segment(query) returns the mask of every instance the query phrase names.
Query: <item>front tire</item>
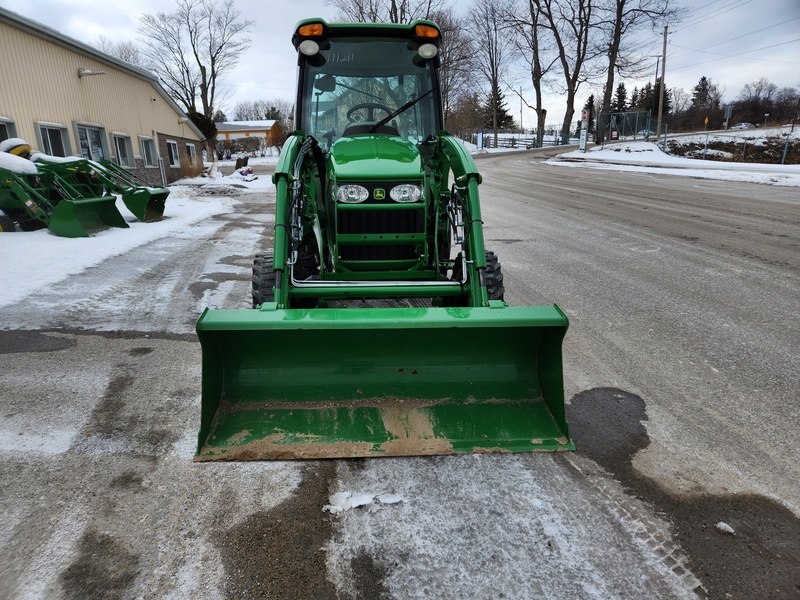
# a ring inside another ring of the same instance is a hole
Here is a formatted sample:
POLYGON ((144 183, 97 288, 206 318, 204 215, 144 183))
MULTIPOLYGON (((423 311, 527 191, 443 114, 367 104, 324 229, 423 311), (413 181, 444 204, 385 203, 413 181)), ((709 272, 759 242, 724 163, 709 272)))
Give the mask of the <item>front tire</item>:
POLYGON ((488 300, 504 300, 504 293, 503 276, 499 260, 494 252, 486 251, 486 262, 485 279, 486 283, 488 300))
MULTIPOLYGON (((504 293, 503 276, 499 260, 493 251, 485 251, 486 267, 484 275, 487 291, 487 299, 504 301, 504 293)), ((464 307, 469 306, 469 296, 459 296, 457 297, 445 297, 442 302, 442 306, 447 307, 464 307)), ((456 259, 456 263, 453 273, 453 280, 461 280, 463 266, 460 255, 456 259)))
POLYGON ((274 302, 274 289, 276 281, 276 272, 274 269, 274 252, 272 250, 259 253, 255 256, 253 264, 252 283, 252 293, 253 309, 266 302, 274 302))
POLYGON ((14 232, 16 229, 14 222, 11 218, 3 214, 0 214, 0 232, 14 232))

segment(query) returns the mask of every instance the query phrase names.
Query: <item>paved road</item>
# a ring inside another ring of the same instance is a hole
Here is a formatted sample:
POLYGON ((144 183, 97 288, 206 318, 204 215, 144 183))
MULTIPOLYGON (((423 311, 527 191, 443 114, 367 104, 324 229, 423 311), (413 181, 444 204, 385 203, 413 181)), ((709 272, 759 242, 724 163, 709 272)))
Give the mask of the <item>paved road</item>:
POLYGON ((482 191, 488 246, 498 252, 504 268, 508 302, 515 304, 557 302, 572 319, 565 345, 565 384, 571 405, 568 413, 580 454, 590 456, 641 497, 668 514, 675 536, 713 597, 800 597, 800 569, 800 448, 797 443, 800 422, 800 196, 794 188, 551 166, 534 154, 494 157, 478 162, 485 181, 482 191), (733 524, 736 539, 712 534, 718 520, 733 524))
POLYGON ((650 448, 636 456, 635 467, 676 492, 728 493, 753 491, 778 499, 800 514, 800 449, 797 444, 800 373, 800 197, 794 188, 557 167, 539 164, 528 157, 508 156, 479 162, 486 183, 482 188, 487 237, 502 259, 510 304, 558 302, 573 322, 566 347, 568 397, 596 386, 617 386, 643 397, 648 405, 650 448))
POLYGON ((142 597, 274 598, 688 598, 701 582, 712 597, 792 596, 798 562, 797 493, 796 417, 798 329, 798 209, 794 193, 774 188, 557 168, 543 165, 535 153, 479 160, 488 245, 500 255, 510 304, 559 303, 572 320, 564 351, 569 416, 580 451, 569 455, 486 456, 246 464, 192 464, 199 410, 199 347, 191 331, 202 307, 247 308, 250 257, 271 235, 269 212, 275 197, 228 190, 240 203, 235 211, 112 260, 6 308, 0 317, 2 420, 0 427, 0 598, 142 597), (404 501, 332 515, 322 510, 335 492, 390 493, 404 501), (714 529, 719 520, 731 524, 734 536, 714 529))

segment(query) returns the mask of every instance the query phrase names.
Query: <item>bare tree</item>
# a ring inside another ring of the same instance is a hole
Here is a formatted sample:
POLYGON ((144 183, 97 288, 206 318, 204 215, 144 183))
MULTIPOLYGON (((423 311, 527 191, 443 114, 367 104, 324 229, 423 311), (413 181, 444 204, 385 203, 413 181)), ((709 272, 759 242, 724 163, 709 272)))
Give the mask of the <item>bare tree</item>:
POLYGON ((445 0, 326 0, 325 4, 336 8, 339 12, 337 17, 343 21, 370 22, 408 23, 416 19, 431 19, 433 14, 447 9, 445 0))
POLYGON ((447 9, 431 14, 432 19, 438 24, 442 32, 442 44, 440 48, 439 57, 441 66, 440 73, 440 87, 441 91, 445 126, 447 125, 456 105, 473 91, 471 86, 474 63, 473 59, 474 53, 471 37, 464 30, 464 20, 458 17, 452 9, 447 9))
POLYGON ((232 121, 239 121, 278 120, 284 130, 289 129, 289 120, 293 112, 293 104, 289 101, 279 98, 250 101, 245 101, 237 103, 234 108, 232 114, 232 121))
POLYGON ((558 55, 550 52, 551 45, 548 41, 547 36, 548 30, 541 21, 541 14, 535 0, 522 0, 521 5, 513 4, 503 19, 516 34, 514 38, 514 44, 528 66, 535 96, 535 105, 532 106, 518 93, 522 101, 530 108, 534 110, 537 116, 537 145, 541 146, 543 139, 547 111, 543 107, 543 87, 545 80, 558 60, 558 55))
POLYGON ((673 87, 671 90, 673 103, 673 112, 676 114, 684 113, 690 107, 690 95, 682 88, 673 87))
POLYGON ((760 123, 765 114, 771 112, 774 100, 778 92, 778 87, 763 77, 754 82, 745 84, 740 93, 736 102, 737 112, 743 113, 743 119, 751 121, 755 123, 760 123))
POLYGON ((558 52, 558 58, 563 76, 563 91, 566 96, 566 109, 562 129, 562 141, 568 142, 572 120, 575 112, 574 104, 577 92, 581 84, 589 80, 595 73, 591 73, 589 69, 598 54, 590 36, 594 29, 594 0, 532 0, 541 14, 544 23, 549 30, 558 52))
POLYGON ((678 17, 678 11, 670 7, 670 0, 599 0, 596 12, 598 18, 595 26, 603 32, 599 50, 607 55, 607 65, 606 79, 601 107, 602 112, 609 112, 614 88, 615 75, 625 76, 636 76, 641 73, 642 57, 642 50, 647 44, 630 41, 636 39, 635 34, 649 28, 654 31, 658 24, 669 18, 674 19, 678 17))
POLYGON ((476 68, 483 76, 485 81, 489 84, 490 92, 492 127, 495 147, 497 146, 498 130, 498 101, 500 97, 501 85, 507 64, 509 60, 509 50, 511 46, 511 38, 505 30, 503 15, 507 14, 507 5, 501 0, 475 0, 469 17, 468 24, 469 29, 476 42, 475 62, 476 68))
POLYGON ((132 65, 141 67, 145 66, 143 56, 135 42, 125 41, 114 42, 102 34, 96 41, 95 46, 98 50, 132 65))
POLYGON ((241 18, 233 0, 176 0, 177 9, 171 13, 144 14, 140 18, 139 32, 147 39, 143 51, 149 68, 154 71, 171 95, 190 115, 199 113, 210 120, 214 113, 218 82, 235 66, 241 53, 250 46, 251 40, 246 34, 254 22, 241 18))

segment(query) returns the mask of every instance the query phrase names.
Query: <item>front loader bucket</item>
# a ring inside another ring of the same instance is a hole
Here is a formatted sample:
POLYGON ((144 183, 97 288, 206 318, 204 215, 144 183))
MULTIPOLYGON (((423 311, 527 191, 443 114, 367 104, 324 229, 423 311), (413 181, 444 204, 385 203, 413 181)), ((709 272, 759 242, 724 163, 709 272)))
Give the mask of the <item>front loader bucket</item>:
POLYGON ((169 194, 169 189, 163 188, 134 187, 136 188, 130 188, 122 193, 122 199, 126 207, 142 222, 149 222, 156 221, 162 218, 164 213, 166 200, 169 194))
POLYGON ((112 196, 101 196, 101 197, 59 201, 55 206, 51 214, 48 229, 56 235, 64 237, 87 237, 91 234, 112 227, 128 228, 129 226, 115 205, 116 197, 112 196))
POLYGON ((495 301, 490 308, 375 308, 274 310, 274 304, 255 310, 206 310, 196 324, 203 355, 201 419, 196 460, 248 460, 420 455, 574 449, 565 417, 560 347, 569 322, 558 307, 510 307, 495 301))

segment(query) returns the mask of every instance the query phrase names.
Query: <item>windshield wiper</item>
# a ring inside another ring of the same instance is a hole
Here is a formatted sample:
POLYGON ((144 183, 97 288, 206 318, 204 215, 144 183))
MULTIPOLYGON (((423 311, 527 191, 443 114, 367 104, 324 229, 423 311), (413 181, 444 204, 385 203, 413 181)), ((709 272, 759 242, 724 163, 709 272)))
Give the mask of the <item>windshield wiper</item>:
POLYGON ((397 116, 413 106, 427 96, 433 92, 435 88, 431 87, 427 92, 408 102, 393 112, 370 127, 368 131, 370 133, 375 133, 379 127, 384 125, 397 116))

